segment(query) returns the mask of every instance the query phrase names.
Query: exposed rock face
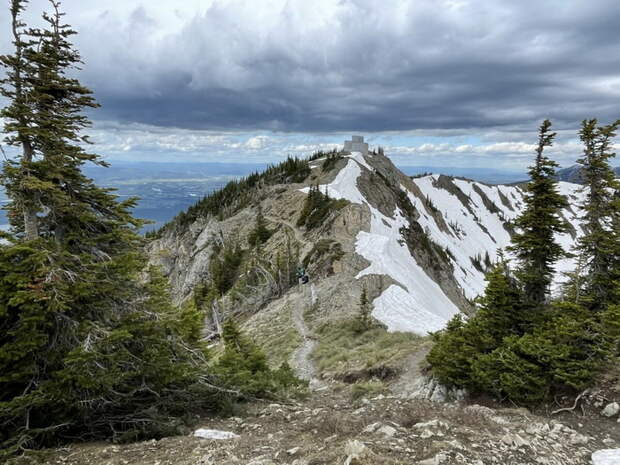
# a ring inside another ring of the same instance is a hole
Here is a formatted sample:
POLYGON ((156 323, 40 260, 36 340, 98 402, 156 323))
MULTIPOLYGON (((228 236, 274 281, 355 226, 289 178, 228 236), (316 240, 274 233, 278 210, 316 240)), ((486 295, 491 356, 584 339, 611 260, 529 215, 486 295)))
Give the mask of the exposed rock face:
MULTIPOLYGON (((323 172, 323 160, 313 160, 311 174, 303 183, 272 186, 257 191, 255 203, 225 219, 199 218, 187 228, 169 230, 149 246, 151 262, 160 265, 170 280, 175 301, 180 302, 188 298, 196 286, 209 280, 209 262, 215 245, 235 238, 245 245, 259 207, 274 233, 260 252, 273 261, 288 248, 298 248, 300 262, 305 256, 318 301, 316 315, 345 317, 355 312, 361 288, 365 287, 374 307, 373 315, 392 331, 408 331, 422 334, 440 329, 456 312, 472 312, 471 300, 483 291, 485 271, 497 257, 497 250, 508 245, 511 233, 510 221, 517 217, 523 207, 524 192, 517 186, 492 186, 465 180, 433 175, 411 179, 398 170, 386 156, 355 153, 339 158, 323 172), (333 212, 322 225, 310 231, 295 226, 309 185, 317 185, 332 198, 348 200, 348 205, 333 212), (315 251, 319 250, 330 250, 328 261, 315 251)), ((250 314, 270 309, 276 294, 251 299, 247 296, 234 302, 235 311, 250 314)), ((565 210, 564 216, 572 224, 572 231, 557 238, 567 251, 581 233, 577 208, 565 210)), ((560 182, 560 188, 574 206, 583 196, 576 185, 560 182)), ((558 275, 574 266, 570 258, 558 263, 558 275)))

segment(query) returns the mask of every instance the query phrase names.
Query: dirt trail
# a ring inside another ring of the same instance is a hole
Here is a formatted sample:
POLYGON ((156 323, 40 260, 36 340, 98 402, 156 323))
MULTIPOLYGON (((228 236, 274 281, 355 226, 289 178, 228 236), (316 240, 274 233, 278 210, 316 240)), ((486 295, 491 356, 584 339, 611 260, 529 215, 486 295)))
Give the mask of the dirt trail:
POLYGON ((310 389, 315 390, 323 386, 323 383, 315 377, 315 368, 310 356, 315 348, 316 342, 305 321, 304 314, 305 309, 314 304, 317 297, 313 283, 308 285, 300 285, 299 290, 294 294, 298 297, 292 307, 292 319, 296 328, 303 339, 301 346, 292 354, 292 363, 299 377, 310 382, 310 389))
MULTIPOLYGON (((318 298, 316 289, 313 283, 303 285, 299 285, 298 290, 289 297, 287 304, 291 309, 293 322, 302 339, 302 343, 298 349, 292 354, 292 364, 300 378, 309 381, 311 389, 314 390, 324 385, 315 376, 315 368, 311 358, 316 342, 305 321, 304 315, 304 311, 311 306, 315 304, 318 298)), ((273 223, 285 225, 295 238, 301 245, 300 255, 303 256, 312 249, 312 243, 307 240, 299 229, 289 221, 269 215, 265 215, 265 219, 273 223)))

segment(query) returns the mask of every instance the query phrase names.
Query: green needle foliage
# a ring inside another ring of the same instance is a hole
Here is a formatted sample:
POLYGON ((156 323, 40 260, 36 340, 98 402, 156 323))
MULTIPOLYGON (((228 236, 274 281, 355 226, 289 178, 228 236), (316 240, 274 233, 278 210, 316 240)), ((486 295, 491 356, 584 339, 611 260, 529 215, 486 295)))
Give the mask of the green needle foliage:
POLYGON ((243 399, 258 397, 274 398, 286 391, 296 390, 301 394, 308 383, 297 378, 294 372, 287 363, 283 363, 276 371, 269 368, 265 353, 245 335, 241 331, 233 320, 228 320, 223 326, 224 352, 217 362, 214 368, 217 374, 229 389, 238 391, 239 397, 243 399))
POLYGON ((534 165, 529 169, 530 181, 525 190, 525 209, 515 222, 518 232, 513 236, 511 248, 519 262, 518 277, 523 286, 525 297, 533 306, 541 305, 545 300, 554 272, 553 264, 566 253, 554 238, 555 234, 565 232, 567 224, 561 215, 561 210, 568 206, 566 198, 557 191, 556 172, 558 164, 544 155, 544 149, 551 146, 556 133, 550 132, 551 124, 550 120, 544 120, 539 131, 539 138, 534 165))
POLYGON ((64 24, 58 3, 50 0, 51 14, 44 14, 45 28, 30 28, 20 19, 28 1, 11 0, 14 53, 0 58, 7 72, 0 89, 8 104, 3 110, 5 142, 20 149, 19 157, 4 163, 1 180, 11 201, 7 207, 11 228, 0 245, 0 452, 0 456, 77 439, 107 439, 122 440, 165 435, 175 431, 186 410, 214 409, 223 395, 214 385, 218 382, 207 370, 208 353, 199 340, 203 316, 191 305, 179 310, 171 305, 164 279, 153 269, 147 269, 142 240, 137 232, 142 223, 130 214, 136 199, 119 202, 111 191, 97 186, 80 171, 85 162, 106 165, 98 156, 83 149, 89 140, 80 132, 91 124, 81 111, 97 106, 89 90, 72 77, 81 60, 69 39, 76 33, 64 24))
POLYGON ((322 193, 318 186, 311 186, 301 211, 296 226, 301 227, 305 226, 307 230, 313 229, 325 224, 329 218, 331 213, 344 207, 348 203, 342 199, 338 200, 330 198, 327 193, 322 193))
POLYGON ((555 395, 580 391, 592 385, 597 375, 606 365, 617 362, 620 345, 620 219, 619 186, 610 167, 612 139, 620 122, 600 127, 595 120, 584 121, 580 135, 584 145, 584 157, 578 161, 583 165, 587 194, 584 205, 585 231, 578 244, 581 267, 572 274, 573 283, 569 286, 570 294, 551 301, 547 296, 555 262, 565 253, 554 240, 554 234, 566 230, 559 211, 567 202, 558 194, 554 180, 556 164, 543 155, 544 148, 550 146, 554 136, 549 130, 551 125, 547 120, 541 125, 535 163, 530 170, 531 180, 527 187, 526 208, 516 222, 519 231, 513 238, 512 250, 518 258, 516 271, 512 272, 502 260, 487 276, 487 285, 484 295, 478 300, 478 312, 466 322, 459 315, 451 321, 444 330, 434 334, 435 344, 427 358, 436 377, 445 384, 492 394, 499 398, 524 403, 537 403, 551 399, 555 395))
POLYGON ((359 308, 359 312, 354 322, 354 328, 356 332, 361 333, 365 332, 371 329, 373 325, 372 314, 372 307, 370 304, 367 294, 366 288, 364 286, 360 295, 359 308))
POLYGON ((577 162, 582 165, 582 171, 586 189, 586 199, 582 208, 586 233, 579 241, 578 250, 582 257, 588 274, 581 279, 582 287, 579 294, 580 301, 593 310, 605 309, 606 304, 612 301, 618 302, 617 284, 620 276, 620 185, 609 162, 615 155, 611 150, 616 132, 620 124, 620 120, 606 126, 599 126, 596 119, 583 121, 579 135, 584 145, 584 154, 577 162))
POLYGON ((263 215, 261 207, 259 207, 256 218, 255 226, 253 230, 249 233, 248 241, 251 246, 258 247, 269 240, 273 232, 267 228, 266 221, 263 215))

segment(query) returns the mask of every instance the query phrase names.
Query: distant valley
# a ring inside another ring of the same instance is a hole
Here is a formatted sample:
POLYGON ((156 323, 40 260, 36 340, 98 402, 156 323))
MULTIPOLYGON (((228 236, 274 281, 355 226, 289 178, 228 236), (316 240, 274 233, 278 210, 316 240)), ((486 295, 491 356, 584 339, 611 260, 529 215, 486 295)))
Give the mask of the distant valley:
MULTIPOLYGON (((244 176, 256 171, 262 171, 268 163, 243 164, 239 163, 192 163, 124 162, 114 161, 109 168, 89 166, 85 167, 86 174, 94 179, 99 185, 118 189, 118 196, 125 197, 135 196, 141 198, 135 210, 135 216, 154 222, 144 227, 144 231, 157 229, 170 220, 178 213, 185 210, 203 196, 221 187, 232 179, 244 176)), ((471 168, 428 166, 399 166, 405 174, 412 176, 428 173, 434 173, 466 178, 490 184, 508 184, 526 180, 526 174, 518 171, 506 171, 487 168, 471 168)), ((561 180, 575 182, 575 166, 559 171, 561 180)), ((0 229, 6 228, 6 213, 0 210, 0 229)), ((0 191, 0 204, 5 204, 7 200, 4 192, 0 191)))

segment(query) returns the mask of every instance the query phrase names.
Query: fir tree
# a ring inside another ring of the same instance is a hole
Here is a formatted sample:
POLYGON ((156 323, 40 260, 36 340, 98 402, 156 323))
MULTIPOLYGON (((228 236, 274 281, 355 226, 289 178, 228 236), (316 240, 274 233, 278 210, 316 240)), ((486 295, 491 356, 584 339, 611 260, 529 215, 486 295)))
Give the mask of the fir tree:
POLYGON ((229 389, 236 390, 239 398, 264 397, 274 397, 285 388, 306 386, 304 382, 298 379, 288 364, 284 362, 278 370, 273 370, 268 366, 266 354, 242 332, 233 320, 229 319, 223 324, 223 331, 224 351, 214 368, 217 374, 229 389))
POLYGON ((550 131, 551 125, 550 120, 545 120, 540 127, 535 162, 529 169, 530 181, 526 187, 525 208, 515 222, 518 231, 512 239, 510 250, 514 252, 519 262, 518 277, 523 286, 525 296, 530 305, 539 305, 544 302, 554 273, 554 263, 565 253, 560 245, 554 240, 554 234, 564 232, 567 228, 560 211, 568 205, 565 197, 557 191, 556 172, 557 163, 549 159, 544 153, 545 147, 550 147, 556 134, 550 131))
POLYGON ((21 187, 13 190, 6 186, 13 200, 10 218, 17 222, 17 216, 21 217, 21 229, 27 240, 35 240, 38 236, 38 221, 37 217, 38 203, 36 191, 32 189, 36 183, 31 177, 31 173, 36 167, 34 163, 35 149, 33 139, 36 95, 33 87, 36 75, 36 64, 29 58, 33 53, 35 38, 29 36, 24 22, 20 20, 20 16, 28 2, 24 0, 11 0, 10 11, 12 19, 11 28, 14 50, 13 55, 4 55, 0 57, 0 62, 6 70, 6 78, 0 81, 0 94, 9 100, 9 104, 0 111, 0 115, 5 119, 5 142, 9 145, 21 147, 21 164, 14 169, 13 177, 16 185, 21 187))
POLYGON ((487 284, 484 295, 478 299, 477 313, 466 322, 458 315, 452 319, 444 330, 434 334, 435 343, 427 358, 433 368, 433 372, 443 383, 472 388, 477 387, 472 365, 479 356, 493 351, 500 346, 506 337, 522 334, 521 295, 514 280, 510 275, 507 265, 503 259, 486 275, 487 284))
POLYGON ((164 280, 156 270, 148 270, 137 230, 142 223, 130 215, 134 200, 119 203, 111 191, 100 188, 80 171, 85 161, 104 165, 98 156, 85 151, 82 146, 89 141, 80 131, 91 124, 81 111, 97 106, 91 95, 75 78, 68 77, 80 64, 79 55, 68 40, 75 33, 63 23, 58 2, 52 1, 52 14, 45 14, 46 29, 30 29, 19 19, 27 1, 12 0, 12 7, 15 54, 1 58, 8 72, 1 91, 10 101, 4 112, 6 141, 23 149, 17 158, 4 164, 2 180, 11 201, 8 206, 11 231, 5 235, 9 243, 0 244, 0 449, 4 453, 57 444, 70 438, 96 439, 101 438, 127 439, 171 433, 178 425, 178 419, 190 404, 196 408, 212 408, 216 402, 214 388, 207 369, 207 352, 198 340, 203 317, 191 305, 179 311, 171 305, 164 280))
POLYGON ((370 303, 368 299, 367 292, 364 286, 360 295, 359 308, 359 314, 357 320, 356 328, 355 329, 359 332, 364 332, 369 330, 372 326, 372 318, 371 313, 372 309, 370 303))
POLYGON ((524 321, 522 313, 522 295, 515 280, 511 275, 507 262, 501 256, 499 261, 486 276, 487 285, 484 293, 477 301, 478 306, 475 318, 479 323, 479 327, 483 330, 481 335, 486 341, 485 350, 500 344, 505 336, 523 333, 524 321))
POLYGON ((620 185, 609 162, 616 155, 612 151, 612 145, 620 120, 606 126, 598 126, 597 119, 583 121, 579 136, 584 144, 584 156, 577 161, 581 164, 586 193, 586 199, 582 206, 585 234, 579 239, 578 250, 582 257, 587 275, 582 279, 583 287, 580 293, 583 302, 593 309, 603 309, 610 300, 616 288, 614 283, 620 276, 620 202, 619 197, 620 185))
POLYGON ((266 242, 272 235, 272 231, 267 228, 266 222, 262 212, 262 208, 259 206, 256 218, 254 229, 249 233, 248 241, 251 246, 257 247, 266 242))

